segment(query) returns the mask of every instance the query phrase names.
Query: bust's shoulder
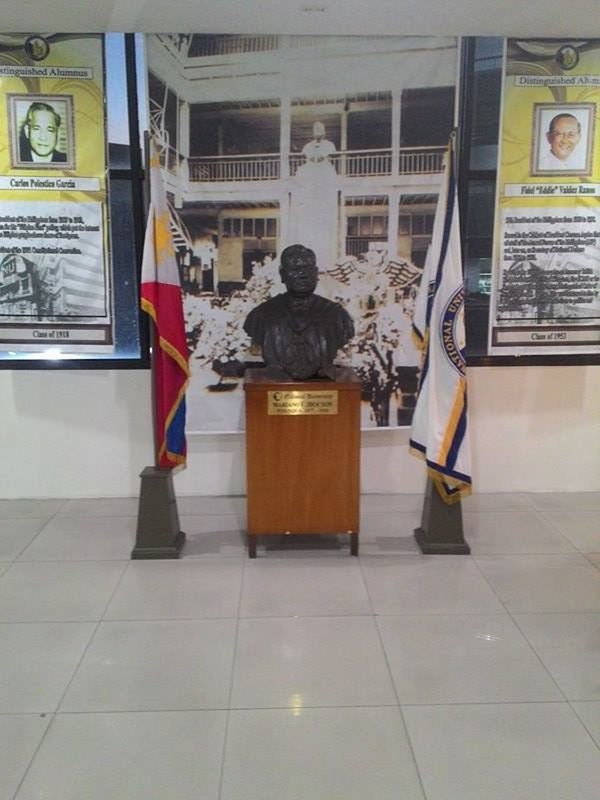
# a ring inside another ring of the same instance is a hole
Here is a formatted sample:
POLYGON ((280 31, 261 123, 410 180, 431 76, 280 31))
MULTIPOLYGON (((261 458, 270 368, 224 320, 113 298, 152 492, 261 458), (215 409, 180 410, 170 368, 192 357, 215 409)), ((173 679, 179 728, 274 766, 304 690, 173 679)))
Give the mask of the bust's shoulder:
POLYGON ((314 308, 316 317, 320 318, 324 324, 336 330, 340 341, 344 343, 354 336, 354 324, 348 312, 340 303, 330 300, 319 295, 316 295, 314 308))
POLYGON ((269 314, 283 307, 284 301, 285 293, 282 293, 269 298, 256 306, 250 313, 258 316, 264 314, 269 314))
POLYGON ((283 295, 280 294, 270 298, 254 307, 248 314, 243 327, 250 336, 261 336, 264 332, 265 322, 280 312, 283 305, 282 299, 283 295))
POLYGON ((339 303, 331 300, 320 295, 314 295, 314 310, 320 313, 339 314, 345 314, 347 313, 343 306, 339 303))

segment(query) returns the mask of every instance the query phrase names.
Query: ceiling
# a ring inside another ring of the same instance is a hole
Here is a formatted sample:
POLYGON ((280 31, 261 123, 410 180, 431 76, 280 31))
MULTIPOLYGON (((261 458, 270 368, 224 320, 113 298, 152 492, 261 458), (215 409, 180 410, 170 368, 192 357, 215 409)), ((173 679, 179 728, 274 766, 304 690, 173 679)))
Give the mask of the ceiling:
POLYGON ((350 35, 380 34, 409 35, 493 35, 552 37, 600 37, 599 0, 528 0, 524 3, 513 0, 456 0, 452 3, 441 0, 209 0, 102 0, 92 3, 57 0, 46 1, 0 0, 3 32, 85 32, 106 31, 323 34, 350 35))

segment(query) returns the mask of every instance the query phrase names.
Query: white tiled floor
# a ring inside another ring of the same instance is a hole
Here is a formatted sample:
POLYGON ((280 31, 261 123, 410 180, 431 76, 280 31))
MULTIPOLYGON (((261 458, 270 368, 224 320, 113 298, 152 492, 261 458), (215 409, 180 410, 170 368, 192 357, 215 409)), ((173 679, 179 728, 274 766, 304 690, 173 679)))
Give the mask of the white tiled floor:
POLYGON ((181 561, 129 561, 136 524, 136 499, 0 501, 0 800, 366 800, 597 800, 600 795, 600 493, 477 495, 464 502, 465 535, 472 547, 472 556, 422 556, 412 538, 423 500, 416 495, 366 496, 362 504, 360 557, 353 559, 343 538, 274 538, 250 561, 243 541, 244 498, 179 498, 180 523, 189 536, 181 561))

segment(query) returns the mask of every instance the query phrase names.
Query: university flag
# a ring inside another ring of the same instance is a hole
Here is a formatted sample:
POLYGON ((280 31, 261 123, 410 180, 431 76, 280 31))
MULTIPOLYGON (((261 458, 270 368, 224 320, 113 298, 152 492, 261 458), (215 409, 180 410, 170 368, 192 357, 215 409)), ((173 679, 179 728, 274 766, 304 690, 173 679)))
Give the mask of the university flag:
POLYGON ((441 190, 438 199, 431 244, 427 256, 413 319, 413 335, 422 352, 422 364, 418 395, 411 428, 410 451, 425 460, 428 473, 442 498, 448 503, 456 502, 471 491, 470 447, 467 423, 467 402, 464 312, 464 283, 462 271, 457 194, 454 161, 454 135, 448 147, 441 190))
POLYGON ((142 269, 141 306, 154 320, 154 335, 153 358, 155 389, 155 411, 157 431, 157 466, 162 467, 186 466, 185 413, 185 394, 189 378, 188 353, 185 331, 179 273, 175 258, 165 189, 162 178, 159 159, 152 140, 150 146, 150 204, 144 246, 142 269))

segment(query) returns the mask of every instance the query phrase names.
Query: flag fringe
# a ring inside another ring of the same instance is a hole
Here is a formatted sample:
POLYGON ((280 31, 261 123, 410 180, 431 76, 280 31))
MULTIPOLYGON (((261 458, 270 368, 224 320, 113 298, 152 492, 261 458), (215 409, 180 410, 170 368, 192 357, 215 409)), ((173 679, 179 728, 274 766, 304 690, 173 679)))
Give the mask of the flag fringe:
POLYGON ((436 471, 428 467, 427 472, 429 478, 431 479, 443 501, 448 505, 454 505, 458 503, 464 498, 472 494, 472 488, 470 484, 462 483, 455 484, 446 478, 442 479, 436 471), (453 492, 448 491, 448 486, 452 486, 453 492))
POLYGON ((437 461, 442 464, 446 463, 448 455, 454 441, 459 423, 465 406, 466 388, 466 382, 465 378, 461 378, 457 383, 455 392, 455 396, 450 413, 445 426, 445 434, 441 443, 437 461))
MULTIPOLYGON (((189 379, 190 373, 189 364, 187 360, 183 358, 179 350, 160 334, 159 337, 159 344, 162 350, 170 356, 178 365, 184 373, 189 379)), ((153 303, 149 300, 145 298, 142 298, 141 303, 142 309, 151 316, 156 324, 157 319, 157 312, 153 303)))
POLYGON ((146 312, 153 320, 156 325, 157 322, 157 314, 156 309, 154 305, 151 301, 146 298, 142 297, 141 300, 141 306, 142 310, 146 312))
POLYGON ((172 405, 170 410, 166 417, 164 425, 165 436, 167 431, 177 412, 184 398, 186 390, 188 386, 189 380, 186 380, 184 384, 181 387, 176 398, 172 405))
POLYGON ((463 497, 469 496, 472 492, 472 487, 470 481, 450 475, 441 472, 430 464, 427 459, 424 451, 415 446, 415 442, 409 445, 409 452, 426 463, 426 474, 434 484, 441 498, 449 505, 455 504, 460 501, 463 497), (449 492, 447 487, 451 487, 455 491, 449 492))
MULTIPOLYGON (((162 350, 168 354, 173 359, 188 378, 189 381, 190 372, 188 361, 184 359, 180 352, 167 340, 163 337, 159 335, 159 344, 162 350)), ((186 381, 186 387, 188 382, 186 381)))

